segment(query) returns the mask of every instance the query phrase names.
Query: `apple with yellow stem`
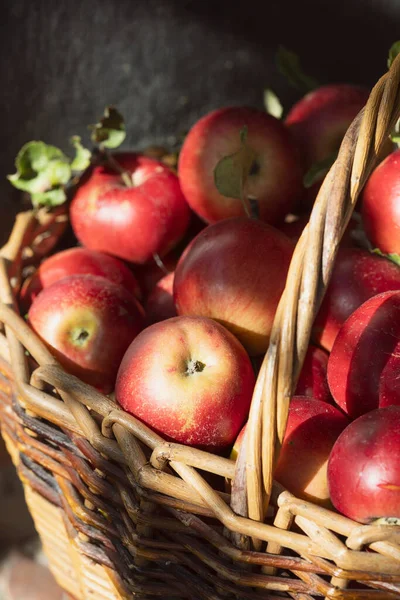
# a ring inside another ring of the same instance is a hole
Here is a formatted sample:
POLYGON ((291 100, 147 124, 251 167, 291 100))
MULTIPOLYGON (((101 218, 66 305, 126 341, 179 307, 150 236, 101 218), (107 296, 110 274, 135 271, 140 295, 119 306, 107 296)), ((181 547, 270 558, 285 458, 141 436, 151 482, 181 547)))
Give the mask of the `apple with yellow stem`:
POLYGON ((234 336, 221 325, 210 319, 197 317, 176 317, 149 326, 136 337, 125 354, 118 372, 115 391, 117 402, 127 411, 170 440, 212 450, 220 450, 230 446, 234 441, 248 415, 255 382, 255 378, 250 360, 244 348, 234 336))
POLYGON ((73 275, 57 281, 40 292, 31 305, 28 315, 30 325, 68 372, 106 393, 112 392, 120 362, 128 346, 144 326, 144 311, 138 301, 123 287, 101 277, 90 275, 73 275))
POLYGON ((131 262, 142 264, 152 259, 155 254, 164 255, 170 250, 183 238, 190 221, 190 212, 189 207, 182 193, 178 177, 162 163, 140 154, 130 153, 114 154, 112 165, 106 164, 93 167, 78 189, 71 203, 70 210, 71 223, 76 236, 83 245, 90 249, 108 253, 131 262))

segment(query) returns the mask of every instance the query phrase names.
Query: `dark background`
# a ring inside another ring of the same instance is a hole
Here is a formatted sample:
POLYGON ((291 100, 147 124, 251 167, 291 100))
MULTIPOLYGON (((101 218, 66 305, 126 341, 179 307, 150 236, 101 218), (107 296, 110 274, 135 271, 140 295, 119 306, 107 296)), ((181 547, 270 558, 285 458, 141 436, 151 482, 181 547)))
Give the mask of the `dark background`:
POLYGON ((115 103, 124 114, 128 130, 127 146, 139 148, 154 143, 172 143, 175 135, 185 130, 204 113, 221 105, 248 104, 262 108, 263 88, 271 86, 288 106, 299 96, 276 71, 274 57, 278 45, 282 44, 300 54, 305 71, 322 82, 351 82, 373 85, 386 68, 387 49, 400 35, 400 0, 245 0, 47 0, 4 0, 0 25, 0 88, 2 97, 0 131, 0 235, 3 242, 18 205, 18 198, 4 177, 12 171, 15 153, 27 140, 40 139, 68 149, 67 139, 73 134, 87 135, 87 125, 96 121, 107 104, 115 103))

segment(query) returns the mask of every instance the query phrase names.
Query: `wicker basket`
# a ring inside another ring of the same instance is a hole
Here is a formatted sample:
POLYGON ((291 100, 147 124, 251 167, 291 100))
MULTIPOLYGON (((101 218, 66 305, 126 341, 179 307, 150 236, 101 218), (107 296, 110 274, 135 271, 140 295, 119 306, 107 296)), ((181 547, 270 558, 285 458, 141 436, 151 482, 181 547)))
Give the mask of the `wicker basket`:
POLYGON ((166 599, 264 599, 280 597, 308 600, 318 597, 345 599, 400 598, 400 526, 363 526, 329 510, 299 500, 272 481, 272 471, 286 427, 288 406, 309 340, 311 326, 329 280, 338 245, 360 191, 400 113, 400 57, 373 89, 367 106, 348 129, 337 160, 323 183, 308 225, 296 247, 282 299, 276 315, 270 345, 256 384, 246 435, 237 462, 180 445, 166 442, 107 398, 63 370, 16 311, 13 295, 21 283, 22 266, 33 265, 50 249, 64 228, 64 211, 45 214, 29 212, 21 213, 0 259, 0 321, 5 325, 0 337, 0 389, 2 433, 25 489, 26 499, 56 579, 63 588, 79 600, 103 600, 160 597, 166 599))

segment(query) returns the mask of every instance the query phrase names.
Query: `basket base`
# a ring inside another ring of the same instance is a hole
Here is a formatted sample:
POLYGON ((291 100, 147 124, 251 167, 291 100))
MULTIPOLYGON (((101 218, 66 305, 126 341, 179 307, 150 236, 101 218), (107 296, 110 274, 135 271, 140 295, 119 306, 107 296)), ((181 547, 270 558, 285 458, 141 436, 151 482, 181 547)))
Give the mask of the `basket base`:
MULTIPOLYGON (((87 600, 92 597, 98 600, 128 600, 126 596, 122 596, 115 586, 107 568, 95 563, 79 552, 75 541, 69 537, 63 518, 63 511, 34 491, 26 482, 22 481, 27 505, 34 522, 35 527, 41 539, 44 552, 48 560, 50 570, 60 587, 72 596, 72 600, 87 600)), ((18 469, 19 454, 18 449, 10 438, 3 431, 2 435, 9 453, 16 468, 18 469)))

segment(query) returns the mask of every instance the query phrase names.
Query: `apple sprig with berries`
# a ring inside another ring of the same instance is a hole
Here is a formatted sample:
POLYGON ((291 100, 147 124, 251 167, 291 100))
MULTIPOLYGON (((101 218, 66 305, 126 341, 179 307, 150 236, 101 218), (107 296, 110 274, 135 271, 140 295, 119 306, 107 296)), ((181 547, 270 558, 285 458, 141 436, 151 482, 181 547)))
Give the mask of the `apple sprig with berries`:
POLYGON ((76 152, 72 158, 66 155, 61 149, 41 141, 31 141, 25 144, 18 153, 15 161, 16 173, 8 176, 10 183, 19 190, 29 193, 34 208, 47 207, 55 207, 63 204, 67 199, 67 190, 78 182, 80 178, 90 165, 100 160, 107 162, 111 167, 121 173, 121 177, 126 185, 131 185, 130 176, 121 169, 108 150, 120 147, 126 136, 124 118, 114 106, 107 106, 102 117, 99 122, 88 127, 92 130, 91 139, 95 147, 91 151, 82 145, 80 136, 76 135, 70 138, 70 142, 76 152))

